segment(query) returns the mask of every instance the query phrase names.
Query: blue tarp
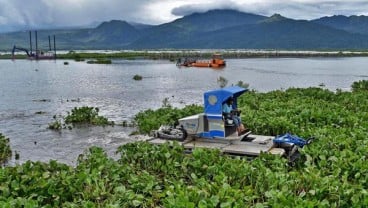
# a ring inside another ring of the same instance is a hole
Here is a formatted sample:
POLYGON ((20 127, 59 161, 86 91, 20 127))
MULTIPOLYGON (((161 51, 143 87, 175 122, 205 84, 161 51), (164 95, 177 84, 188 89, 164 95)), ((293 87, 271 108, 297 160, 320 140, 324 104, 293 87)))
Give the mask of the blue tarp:
POLYGON ((273 142, 278 144, 287 143, 292 143, 302 148, 302 147, 310 142, 310 139, 309 141, 299 137, 295 135, 291 135, 290 133, 285 133, 287 134, 277 136, 277 137, 273 139, 273 142))
POLYGON ((204 93, 204 113, 207 114, 222 114, 222 106, 231 96, 234 99, 233 106, 234 109, 237 108, 237 97, 238 97, 242 94, 248 90, 248 89, 243 88, 236 86, 230 86, 232 87, 221 88, 221 89, 209 91, 204 93))

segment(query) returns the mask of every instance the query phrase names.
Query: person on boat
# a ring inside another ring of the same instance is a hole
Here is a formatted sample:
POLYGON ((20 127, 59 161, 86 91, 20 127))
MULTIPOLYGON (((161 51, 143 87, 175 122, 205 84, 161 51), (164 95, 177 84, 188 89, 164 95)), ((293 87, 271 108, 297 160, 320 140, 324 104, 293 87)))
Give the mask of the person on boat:
POLYGON ((182 64, 181 62, 182 62, 181 58, 178 58, 176 65, 178 65, 178 66, 182 64))
POLYGON ((241 111, 237 109, 233 109, 233 99, 231 96, 223 105, 222 107, 223 115, 228 118, 231 118, 236 126, 237 127, 237 131, 239 136, 244 134, 250 130, 246 129, 242 123, 240 116, 241 111))

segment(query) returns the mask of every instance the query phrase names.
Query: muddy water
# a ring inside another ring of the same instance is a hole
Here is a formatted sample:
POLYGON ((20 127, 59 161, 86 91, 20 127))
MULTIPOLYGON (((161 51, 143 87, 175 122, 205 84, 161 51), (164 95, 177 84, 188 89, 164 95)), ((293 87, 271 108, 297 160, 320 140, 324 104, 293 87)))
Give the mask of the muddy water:
POLYGON ((135 129, 120 127, 92 127, 78 128, 57 132, 47 129, 48 124, 52 122, 54 115, 64 115, 74 107, 87 106, 100 107, 100 114, 118 123, 126 120, 130 121, 137 112, 150 108, 155 109, 160 107, 164 98, 169 98, 169 103, 176 107, 181 107, 188 104, 202 104, 202 92, 218 87, 217 78, 222 76, 229 80, 229 84, 236 83, 240 80, 250 84, 250 88, 260 91, 267 91, 292 87, 323 86, 332 90, 338 89, 349 90, 351 82, 368 78, 367 58, 329 58, 317 59, 283 58, 281 59, 233 59, 227 60, 228 66, 221 70, 214 70, 207 68, 177 68, 174 63, 165 60, 161 61, 145 60, 114 60, 112 65, 94 65, 68 60, 69 64, 64 66, 64 60, 50 61, 0 60, 0 132, 10 138, 12 150, 20 154, 20 160, 11 159, 10 164, 21 163, 28 160, 48 161, 52 159, 69 164, 75 164, 77 156, 91 146, 101 146, 112 156, 119 145, 136 140, 128 135, 135 129), (143 80, 139 81, 132 80, 135 74, 143 76, 143 80))

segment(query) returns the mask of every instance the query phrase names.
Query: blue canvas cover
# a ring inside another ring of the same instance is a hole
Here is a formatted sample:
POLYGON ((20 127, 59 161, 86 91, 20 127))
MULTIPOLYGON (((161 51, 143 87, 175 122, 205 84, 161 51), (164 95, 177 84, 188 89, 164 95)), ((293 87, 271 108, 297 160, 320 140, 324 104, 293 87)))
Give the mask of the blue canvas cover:
POLYGON ((287 143, 292 143, 302 148, 304 147, 302 146, 309 144, 309 141, 299 137, 295 135, 291 135, 290 133, 285 133, 287 134, 277 136, 277 137, 273 139, 273 142, 278 144, 287 143))
POLYGON ((232 87, 227 87, 215 90, 209 91, 204 93, 204 113, 207 114, 222 114, 222 106, 224 102, 231 97, 234 99, 233 106, 234 109, 237 108, 237 97, 238 97, 242 94, 248 90, 249 89, 242 88, 238 86, 230 86, 232 87))

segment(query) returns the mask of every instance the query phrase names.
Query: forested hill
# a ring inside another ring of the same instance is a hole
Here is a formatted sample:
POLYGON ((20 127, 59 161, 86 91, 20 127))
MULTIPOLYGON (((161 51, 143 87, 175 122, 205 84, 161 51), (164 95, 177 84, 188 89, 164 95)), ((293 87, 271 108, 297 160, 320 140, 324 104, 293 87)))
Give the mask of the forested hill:
MULTIPOLYGON (((66 50, 81 49, 185 49, 189 48, 200 49, 210 49, 229 48, 234 49, 238 48, 247 49, 279 49, 302 50, 338 50, 349 49, 364 50, 368 48, 368 17, 362 16, 340 16, 324 17, 314 20, 295 20, 276 14, 270 17, 231 10, 213 10, 203 13, 194 13, 161 25, 145 25, 116 20, 102 23, 95 28, 58 30, 46 30, 38 31, 38 38, 39 48, 48 49, 48 35, 56 35, 57 48, 66 50)), ((29 35, 27 31, 0 34, 0 50, 9 50, 15 45, 25 48, 29 47, 29 35)))

